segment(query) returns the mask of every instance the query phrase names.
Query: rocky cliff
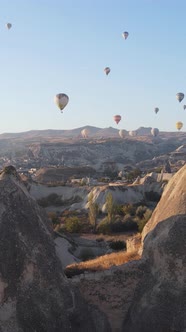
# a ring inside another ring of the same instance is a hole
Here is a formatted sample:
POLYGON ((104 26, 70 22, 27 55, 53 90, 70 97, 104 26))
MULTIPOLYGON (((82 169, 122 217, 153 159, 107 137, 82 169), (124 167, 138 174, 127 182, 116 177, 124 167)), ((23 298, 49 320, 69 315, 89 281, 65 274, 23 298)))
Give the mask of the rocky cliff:
POLYGON ((186 249, 186 167, 185 165, 169 182, 158 205, 157 206, 151 218, 145 227, 142 236, 143 243, 142 262, 144 262, 144 272, 138 283, 132 303, 124 322, 123 327, 123 331, 132 332, 154 332, 177 331, 182 332, 186 331, 186 257, 185 255, 186 249))
POLYGON ((99 312, 96 307, 88 306, 78 293, 67 281, 63 273, 61 264, 56 254, 55 249, 52 230, 43 211, 31 197, 22 183, 14 168, 11 166, 4 169, 0 176, 0 332, 46 332, 77 331, 109 331, 110 329, 104 315, 99 312))

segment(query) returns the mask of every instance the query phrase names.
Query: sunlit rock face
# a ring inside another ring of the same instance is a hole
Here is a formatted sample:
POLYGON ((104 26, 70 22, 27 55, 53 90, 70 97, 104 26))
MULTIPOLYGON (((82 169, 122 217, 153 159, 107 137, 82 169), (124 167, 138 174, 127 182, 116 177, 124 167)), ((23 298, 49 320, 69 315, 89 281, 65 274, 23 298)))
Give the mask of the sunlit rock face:
POLYGON ((89 308, 84 302, 77 291, 70 287, 66 280, 62 270, 62 266, 56 255, 52 230, 44 212, 31 197, 22 183, 15 169, 11 166, 4 169, 0 176, 0 332, 29 332, 88 331, 97 331, 95 327, 98 321, 98 331, 109 331, 109 327, 105 318, 96 308, 89 308))
POLYGON ((185 215, 186 213, 186 165, 185 165, 172 177, 164 190, 160 201, 153 213, 153 214, 151 218, 144 228, 142 235, 143 240, 147 234, 148 233, 160 222, 170 217, 177 215, 185 215))

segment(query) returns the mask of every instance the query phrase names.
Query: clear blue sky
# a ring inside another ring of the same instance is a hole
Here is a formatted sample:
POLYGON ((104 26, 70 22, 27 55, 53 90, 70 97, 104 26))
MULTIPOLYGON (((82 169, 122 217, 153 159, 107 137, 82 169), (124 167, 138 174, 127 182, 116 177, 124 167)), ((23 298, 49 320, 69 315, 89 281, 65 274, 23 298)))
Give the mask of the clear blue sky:
POLYGON ((69 129, 89 125, 105 128, 110 126, 120 129, 132 130, 142 126, 158 127, 160 130, 175 131, 175 121, 181 121, 186 124, 186 113, 183 109, 183 105, 186 98, 179 104, 175 96, 178 91, 186 94, 186 0, 172 0, 9 0, 0 0, 0 133, 25 131, 33 129, 69 129), (66 93, 70 98, 69 102, 62 115, 53 101, 54 95, 61 92, 66 93), (120 114, 123 118, 117 127, 112 118, 116 114, 120 114), (129 31, 129 36, 127 40, 122 39, 122 31, 129 31), (103 70, 108 65, 111 69, 110 75, 106 76, 103 70), (7 30, 5 25, 8 21, 12 23, 12 29, 7 30), (153 112, 155 107, 159 107, 160 111, 157 115, 153 112))

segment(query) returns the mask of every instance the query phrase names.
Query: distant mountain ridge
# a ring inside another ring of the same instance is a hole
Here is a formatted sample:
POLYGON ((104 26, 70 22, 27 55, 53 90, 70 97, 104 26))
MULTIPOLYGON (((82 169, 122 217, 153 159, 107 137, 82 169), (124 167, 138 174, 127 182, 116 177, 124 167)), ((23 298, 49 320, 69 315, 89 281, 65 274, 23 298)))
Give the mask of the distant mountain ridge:
POLYGON ((94 135, 99 136, 106 136, 106 137, 110 135, 113 136, 113 134, 118 137, 118 129, 112 128, 113 127, 105 128, 101 128, 90 126, 84 126, 78 128, 63 130, 64 129, 58 130, 53 129, 39 130, 32 130, 23 132, 15 133, 6 133, 0 134, 0 139, 19 138, 23 138, 23 137, 27 138, 42 137, 57 137, 61 136, 66 137, 77 137, 81 135, 81 131, 84 129, 88 129, 90 137, 94 135))
MULTIPOLYGON (((88 129, 88 138, 119 138, 119 131, 122 129, 128 138, 129 132, 131 132, 119 127, 117 128, 110 127, 102 128, 87 125, 78 128, 70 129, 51 129, 37 130, 33 130, 15 133, 4 133, 0 134, 0 140, 12 139, 21 140, 23 139, 28 140, 34 140, 39 138, 48 139, 62 138, 66 139, 70 138, 82 138, 81 133, 83 129, 88 129)), ((138 135, 135 137, 146 136, 152 136, 151 131, 152 127, 140 127, 134 130, 133 130, 138 135)), ((182 131, 183 132, 160 132, 161 137, 183 137, 186 133, 182 131)))

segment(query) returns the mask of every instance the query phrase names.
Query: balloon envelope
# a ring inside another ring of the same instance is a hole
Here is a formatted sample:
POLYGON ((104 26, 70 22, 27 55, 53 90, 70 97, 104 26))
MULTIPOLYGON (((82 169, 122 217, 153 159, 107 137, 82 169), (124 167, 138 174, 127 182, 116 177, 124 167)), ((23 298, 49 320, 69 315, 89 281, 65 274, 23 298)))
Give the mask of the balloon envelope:
POLYGON ((154 110, 156 114, 159 112, 159 108, 156 107, 154 110))
POLYGON ((128 38, 129 34, 127 31, 126 31, 122 33, 123 38, 126 40, 128 38))
POLYGON ((89 130, 85 128, 85 130, 84 128, 81 132, 81 136, 84 138, 87 138, 89 134, 89 130))
POLYGON ((153 128, 151 129, 151 133, 154 137, 158 136, 159 132, 159 129, 157 128, 153 128))
POLYGON ((106 74, 107 76, 110 72, 110 68, 108 67, 107 66, 104 70, 104 71, 106 74))
POLYGON ((114 121, 118 124, 120 122, 121 118, 121 116, 119 115, 115 115, 114 117, 114 121))
POLYGON ((180 102, 184 99, 184 94, 180 92, 181 93, 177 93, 176 95, 176 99, 180 102))
POLYGON ((183 126, 183 123, 179 121, 176 123, 176 127, 179 131, 183 126))
POLYGON ((64 93, 60 93, 58 94, 54 97, 54 101, 55 103, 61 111, 65 108, 69 101, 69 97, 65 94, 64 93))
POLYGON ((7 29, 11 29, 12 25, 11 23, 7 23, 6 25, 7 29))
POLYGON ((125 136, 125 130, 121 129, 120 131, 119 129, 119 136, 122 138, 126 137, 125 136))
POLYGON ((137 132, 135 131, 129 131, 129 135, 132 136, 137 136, 137 132))

